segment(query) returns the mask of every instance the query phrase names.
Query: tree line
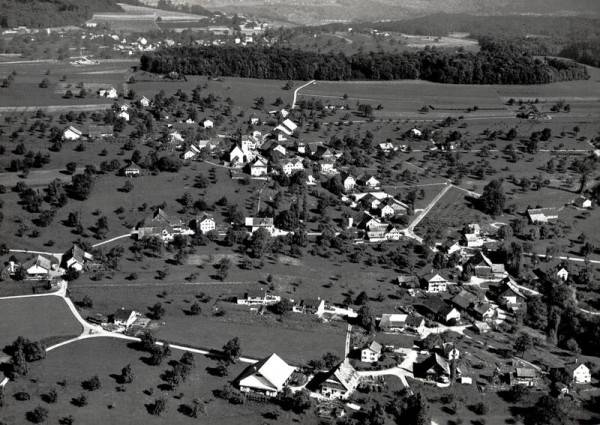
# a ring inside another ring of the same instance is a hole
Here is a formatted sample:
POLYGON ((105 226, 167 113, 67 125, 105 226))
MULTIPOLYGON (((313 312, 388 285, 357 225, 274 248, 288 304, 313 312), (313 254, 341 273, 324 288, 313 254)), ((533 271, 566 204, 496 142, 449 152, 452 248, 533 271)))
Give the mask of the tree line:
POLYGON ((360 53, 349 56, 339 53, 319 53, 283 48, 220 46, 175 47, 145 53, 141 59, 141 68, 145 71, 160 73, 178 72, 182 74, 289 80, 381 80, 420 79, 440 83, 463 84, 537 84, 590 78, 585 67, 573 62, 550 58, 541 59, 522 54, 517 48, 498 42, 489 41, 483 45, 481 51, 476 53, 461 52, 451 53, 428 49, 419 52, 387 53, 382 52, 360 53))

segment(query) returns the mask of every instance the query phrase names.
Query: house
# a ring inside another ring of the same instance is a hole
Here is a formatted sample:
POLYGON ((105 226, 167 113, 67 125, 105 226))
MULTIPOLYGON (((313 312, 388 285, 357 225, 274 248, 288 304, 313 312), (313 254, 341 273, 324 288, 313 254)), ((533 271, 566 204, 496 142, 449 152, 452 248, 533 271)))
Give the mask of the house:
POLYGON ((276 397, 288 383, 292 375, 295 371, 294 367, 289 365, 282 359, 275 353, 249 366, 233 381, 233 385, 246 393, 251 392, 263 394, 270 397, 276 397))
POLYGON ((100 325, 105 325, 109 323, 109 321, 108 317, 99 313, 94 314, 96 315, 86 317, 86 321, 87 321, 93 324, 100 325))
POLYGON ((273 295, 266 291, 261 289, 259 290, 254 290, 244 293, 243 295, 236 298, 236 303, 239 305, 270 305, 275 304, 281 301, 281 296, 273 295))
POLYGON ((413 332, 417 334, 422 334, 425 329, 425 320, 422 316, 418 316, 413 314, 409 314, 406 320, 406 330, 413 332))
POLYGON ((402 274, 397 277, 395 281, 400 287, 409 288, 414 288, 418 286, 419 282, 418 283, 418 278, 413 274, 402 274))
POLYGON ((310 314, 314 314, 320 316, 322 315, 325 309, 325 301, 321 299, 306 299, 299 301, 301 302, 293 306, 293 311, 299 313, 310 314))
POLYGON ((401 215, 405 215, 407 212, 409 207, 405 204, 397 200, 392 197, 388 197, 381 202, 378 207, 379 211, 381 217, 391 217, 401 215))
POLYGON ((150 104, 150 100, 144 96, 142 96, 138 101, 139 106, 144 108, 149 106, 150 104))
POLYGON ((475 247, 479 247, 483 246, 484 242, 484 241, 480 236, 476 234, 467 233, 463 235, 463 239, 464 245, 471 248, 475 247))
POLYGON ((278 131, 288 136, 291 136, 298 127, 296 124, 289 119, 285 119, 282 123, 278 125, 275 129, 276 133, 278 131))
POLYGON ((98 93, 100 97, 106 97, 111 99, 115 99, 118 98, 118 94, 117 90, 113 87, 111 87, 107 89, 100 89, 98 93))
POLYGON ((206 119, 202 121, 202 124, 203 128, 207 129, 211 129, 214 127, 214 123, 213 121, 209 119, 206 119))
POLYGON ((477 334, 482 334, 487 333, 491 331, 491 328, 489 324, 485 322, 477 322, 471 326, 472 330, 477 334))
POLYGON ((344 399, 351 395, 358 385, 360 380, 360 377, 352 365, 346 360, 335 366, 335 367, 325 375, 324 380, 318 385, 320 393, 325 397, 332 398, 344 399))
POLYGON ((579 363, 576 358, 575 361, 564 365, 564 369, 568 374, 573 384, 585 384, 591 382, 591 370, 583 363, 579 363))
POLYGON ((125 111, 121 111, 117 116, 117 118, 121 118, 125 120, 125 121, 129 121, 130 117, 129 113, 125 111))
POLYGON ((462 249, 461 245, 459 244, 457 240, 453 239, 447 239, 445 242, 440 245, 440 250, 448 255, 452 255, 456 252, 460 252, 462 249))
POLYGON ((168 138, 169 143, 176 143, 174 144, 182 143, 184 142, 184 138, 182 134, 178 131, 175 130, 170 132, 169 131, 168 138))
POLYGON ((569 274, 568 270, 563 266, 562 265, 558 265, 556 269, 556 277, 561 280, 566 282, 568 280, 569 274))
POLYGON ((313 159, 318 161, 323 160, 328 161, 336 159, 336 156, 325 146, 321 144, 310 143, 307 147, 308 153, 311 155, 313 159))
POLYGON ((204 235, 208 232, 216 229, 216 224, 214 219, 214 215, 206 212, 204 212, 197 216, 195 222, 196 230, 201 231, 204 235))
POLYGON ((484 279, 503 279, 506 275, 504 264, 495 264, 485 255, 481 251, 477 251, 467 262, 465 266, 471 268, 475 276, 484 279))
POLYGON ((9 264, 4 267, 0 273, 0 279, 3 280, 7 280, 11 277, 14 276, 18 269, 20 269, 20 265, 14 262, 15 261, 10 261, 7 263, 9 264))
POLYGON ((181 219, 167 215, 162 209, 158 208, 152 217, 148 217, 138 224, 136 228, 137 238, 141 239, 153 237, 157 237, 163 241, 172 241, 176 235, 189 235, 194 233, 185 225, 181 219))
POLYGON ((253 176, 263 176, 267 174, 268 174, 268 164, 267 160, 260 158, 256 158, 252 164, 251 163, 249 167, 250 175, 253 176))
POLYGON ((395 148, 393 144, 389 142, 385 142, 387 143, 381 143, 377 145, 378 149, 385 154, 387 154, 395 150, 395 148))
POLYGON ((125 111, 125 112, 129 110, 129 105, 125 102, 120 102, 116 104, 118 110, 121 111, 125 111))
POLYGON ((377 197, 370 193, 369 193, 359 199, 358 203, 364 208, 368 210, 374 210, 378 208, 380 206, 381 202, 377 197))
POLYGON ((282 161, 281 165, 282 167, 283 173, 289 176, 290 175, 297 171, 305 169, 304 168, 303 163, 301 159, 299 158, 291 158, 293 159, 289 159, 282 161))
POLYGON ((448 282, 442 275, 437 272, 433 271, 420 277, 420 282, 421 286, 425 291, 430 293, 445 292, 447 291, 448 282))
POLYGON ((419 303, 418 305, 419 309, 428 315, 435 317, 434 318, 438 321, 444 324, 453 324, 459 322, 461 318, 461 314, 457 309, 447 304, 437 295, 432 295, 419 303))
POLYGON ((113 126, 105 125, 90 125, 88 129, 88 137, 92 139, 96 139, 109 137, 113 137, 114 133, 113 130, 113 126))
POLYGON ((181 158, 185 160, 190 160, 194 159, 200 155, 201 151, 199 148, 193 145, 190 145, 188 149, 181 155, 181 158))
POLYGON ((408 135, 411 137, 418 138, 422 137, 422 131, 416 128, 414 128, 408 131, 408 135))
POLYGON ((372 341, 370 344, 361 350, 361 362, 373 363, 378 362, 381 356, 382 352, 382 345, 376 341, 372 341))
POLYGON ((384 235, 384 236, 386 240, 398 241, 404 234, 401 229, 396 226, 389 224, 385 230, 384 235))
POLYGON ((77 245, 73 245, 63 256, 62 260, 66 267, 79 271, 83 270, 85 264, 93 260, 93 256, 82 249, 77 245))
POLYGON ((242 135, 239 142, 239 145, 244 152, 256 150, 258 147, 259 142, 257 138, 253 136, 249 135, 242 135))
POLYGON ((354 177, 352 175, 348 174, 343 174, 342 177, 342 183, 345 192, 349 192, 353 190, 354 189, 356 185, 356 181, 354 177))
POLYGON ((492 319, 495 313, 495 309, 489 303, 485 302, 481 302, 472 306, 469 310, 474 317, 478 320, 486 321, 492 319))
POLYGON ((135 163, 131 162, 129 165, 122 169, 122 172, 125 177, 136 177, 140 175, 141 171, 140 167, 135 164, 135 163))
POLYGON ((591 199, 589 199, 583 196, 580 196, 573 201, 573 203, 576 207, 584 209, 588 209, 592 207, 592 203, 591 199))
POLYGON ((458 310, 464 311, 468 310, 470 307, 479 302, 479 297, 476 295, 463 289, 456 295, 450 300, 451 304, 455 306, 458 310))
POLYGON ((442 346, 442 351, 444 355, 447 360, 458 360, 460 355, 460 353, 453 343, 444 343, 442 346))
POLYGON ((533 368, 529 367, 516 367, 515 370, 509 373, 509 383, 511 386, 520 385, 531 387, 538 387, 538 379, 539 379, 537 371, 533 368))
POLYGON ((273 218, 265 217, 245 217, 245 226, 253 233, 260 228, 264 228, 271 234, 273 234, 275 230, 273 218))
POLYGON ((51 271, 57 271, 59 266, 59 262, 56 257, 52 256, 47 257, 42 255, 37 255, 29 261, 24 262, 20 267, 25 270, 27 279, 32 280, 36 280, 47 279, 49 276, 51 271))
POLYGON ((384 332, 400 332, 405 329, 408 316, 407 314, 382 314, 381 319, 379 323, 379 329, 384 332))
POLYGON ((113 318, 113 324, 121 326, 128 327, 134 323, 140 314, 133 310, 121 308, 114 313, 113 318))
POLYGON ((547 223, 558 219, 558 213, 556 208, 552 207, 548 208, 527 209, 526 213, 529 219, 530 224, 541 223, 547 223))
POLYGON ((253 115, 249 118, 248 123, 251 125, 259 125, 260 123, 260 122, 259 118, 253 115))
POLYGON ((324 174, 332 174, 336 173, 335 164, 335 160, 333 159, 328 159, 320 162, 319 161, 320 172, 324 174))
MULTIPOLYGON (((452 373, 451 370, 451 365, 444 357, 434 352, 433 354, 420 363, 414 363, 414 370, 415 376, 423 378, 432 381, 445 382, 449 382, 452 373)), ((456 378, 460 377, 461 373, 460 368, 456 367, 456 378)))
MULTIPOLYGON (((510 311, 514 312, 518 310, 524 306, 525 302, 525 296, 518 291, 516 283, 513 282, 512 286, 505 283, 505 289, 501 291, 498 295, 497 299, 499 305, 510 311)), ((509 276, 503 282, 507 280, 513 281, 509 276)))
POLYGON ((68 140, 77 140, 81 138, 83 133, 79 130, 72 126, 69 126, 63 133, 63 139, 68 140))
POLYGON ((230 151, 228 154, 228 158, 229 162, 233 165, 240 165, 244 163, 245 159, 245 155, 241 148, 236 144, 230 151))
POLYGON ((371 189, 375 189, 379 187, 380 186, 380 182, 373 176, 368 174, 364 174, 357 179, 357 184, 358 184, 367 188, 371 189))

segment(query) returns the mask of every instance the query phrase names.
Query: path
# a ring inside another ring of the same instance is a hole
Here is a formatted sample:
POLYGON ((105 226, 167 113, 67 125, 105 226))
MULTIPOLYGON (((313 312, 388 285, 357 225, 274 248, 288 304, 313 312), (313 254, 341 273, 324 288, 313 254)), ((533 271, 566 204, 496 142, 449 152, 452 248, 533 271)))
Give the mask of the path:
POLYGON ((316 84, 316 80, 312 80, 307 83, 295 89, 294 92, 293 100, 292 105, 292 109, 295 109, 296 105, 297 96, 299 91, 300 90, 312 84, 316 84))
POLYGON ((347 332, 346 336, 345 345, 345 356, 343 357, 347 358, 350 352, 351 333, 352 329, 352 325, 350 324, 348 324, 347 332))
POLYGON ((404 231, 405 235, 422 243, 422 238, 418 236, 414 233, 414 229, 430 211, 445 194, 449 190, 454 186, 450 184, 446 184, 446 187, 439 192, 436 196, 430 203, 410 224, 404 231))
POLYGON ((92 248, 96 248, 97 247, 114 241, 120 239, 129 237, 133 234, 131 233, 126 233, 128 234, 121 235, 105 241, 97 243, 98 244, 92 245, 92 248))
POLYGON ((96 288, 100 288, 104 287, 108 288, 115 287, 121 288, 126 287, 141 287, 154 286, 159 287, 164 286, 187 285, 233 285, 256 284, 256 281, 213 281, 191 282, 156 282, 134 283, 109 283, 111 284, 103 283, 78 283, 78 287, 96 288))
POLYGON ((38 254, 45 255, 50 255, 55 256, 62 257, 63 253, 56 253, 40 251, 26 250, 28 249, 23 250, 19 249, 9 249, 9 252, 24 253, 38 254))

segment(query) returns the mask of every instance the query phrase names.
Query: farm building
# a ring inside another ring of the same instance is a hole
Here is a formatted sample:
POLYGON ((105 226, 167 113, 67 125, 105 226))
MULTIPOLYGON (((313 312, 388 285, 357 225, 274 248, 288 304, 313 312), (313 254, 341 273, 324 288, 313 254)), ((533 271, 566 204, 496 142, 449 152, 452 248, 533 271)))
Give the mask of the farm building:
POLYGON ((79 130, 72 126, 69 126, 63 133, 63 138, 66 140, 77 140, 81 138, 83 134, 81 130, 79 130))
POLYGON ((540 223, 545 223, 559 219, 558 218, 558 213, 556 208, 549 207, 551 208, 546 208, 528 209, 526 212, 527 215, 531 224, 540 223))
MULTIPOLYGON (((423 378, 432 381, 450 382, 449 381, 451 374, 451 365, 445 358, 438 354, 434 353, 422 362, 414 364, 414 370, 415 376, 423 378)), ((456 367, 456 378, 460 377, 461 373, 460 368, 456 367)))
POLYGON ((587 209, 592 207, 592 203, 591 199, 589 199, 583 196, 576 198, 573 202, 574 205, 579 208, 587 209))
POLYGON ((67 268, 71 268, 75 270, 80 271, 84 269, 85 264, 93 260, 93 256, 82 249, 77 245, 73 245, 63 256, 62 260, 67 268))
POLYGON ((359 384, 360 378, 353 366, 346 360, 338 364, 323 377, 315 378, 320 381, 317 385, 321 394, 326 397, 331 398, 340 398, 344 399, 352 394, 359 384))
POLYGON ((105 125, 90 125, 88 129, 88 137, 91 139, 96 139, 108 137, 112 137, 114 134, 113 130, 113 126, 105 125))
POLYGON ((115 313, 113 317, 113 324, 121 326, 128 327, 133 324, 140 314, 133 310, 128 309, 120 308, 115 313))
POLYGON ((202 231, 202 233, 206 233, 210 231, 215 230, 216 224, 214 219, 214 215, 206 212, 203 212, 197 216, 195 222, 197 231, 202 231))
POLYGON ((325 301, 321 299, 304 299, 297 304, 293 306, 293 311, 298 313, 311 314, 322 315, 325 309, 325 301))
POLYGON ((240 305, 270 305, 275 304, 281 301, 281 296, 276 295, 272 295, 270 292, 262 290, 255 290, 244 293, 242 296, 237 296, 236 303, 240 305))
POLYGON ((274 234, 275 228, 273 221, 273 218, 263 217, 245 217, 245 226, 253 233, 260 228, 265 228, 270 234, 274 234))
POLYGON ((137 231, 137 238, 141 239, 153 237, 157 237, 163 241, 172 241, 176 234, 185 235, 194 234, 183 222, 180 218, 168 216, 162 209, 158 208, 152 217, 148 217, 138 224, 135 230, 137 231))
POLYGON ((443 292, 447 292, 447 287, 448 281, 438 272, 433 271, 420 277, 420 282, 421 286, 425 291, 430 293, 443 292))
POLYGON ((274 397, 278 395, 288 383, 292 375, 295 371, 294 367, 289 365, 282 359, 275 353, 246 368, 238 377, 234 379, 233 384, 243 392, 253 392, 263 394, 270 397, 274 397))
POLYGON ((25 262, 21 266, 26 272, 27 279, 36 280, 45 279, 49 277, 51 271, 55 271, 58 270, 59 262, 57 258, 53 256, 48 257, 40 255, 36 255, 35 257, 30 260, 25 262))

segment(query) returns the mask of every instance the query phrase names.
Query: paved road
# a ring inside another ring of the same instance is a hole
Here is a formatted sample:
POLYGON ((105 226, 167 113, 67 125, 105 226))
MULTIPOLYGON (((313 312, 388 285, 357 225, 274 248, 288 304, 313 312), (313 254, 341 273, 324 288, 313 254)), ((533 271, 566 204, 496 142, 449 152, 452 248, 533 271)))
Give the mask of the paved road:
POLYGON ((316 84, 316 80, 312 80, 307 83, 295 89, 293 99, 292 105, 292 109, 294 109, 296 105, 296 102, 298 93, 301 89, 306 87, 312 84, 316 84))
POLYGON ((422 238, 418 236, 414 233, 414 229, 430 211, 445 194, 453 185, 446 183, 446 185, 430 203, 410 224, 404 231, 405 236, 417 240, 418 242, 422 242, 422 238))
POLYGON ((94 248, 120 239, 127 238, 132 236, 132 233, 128 233, 110 239, 102 242, 100 242, 94 245, 91 246, 94 248))

